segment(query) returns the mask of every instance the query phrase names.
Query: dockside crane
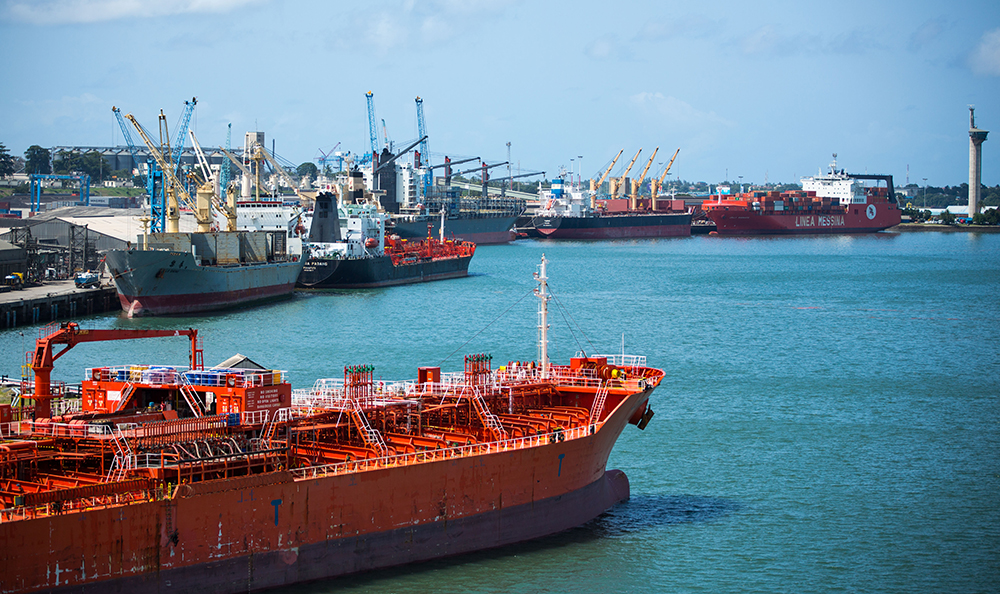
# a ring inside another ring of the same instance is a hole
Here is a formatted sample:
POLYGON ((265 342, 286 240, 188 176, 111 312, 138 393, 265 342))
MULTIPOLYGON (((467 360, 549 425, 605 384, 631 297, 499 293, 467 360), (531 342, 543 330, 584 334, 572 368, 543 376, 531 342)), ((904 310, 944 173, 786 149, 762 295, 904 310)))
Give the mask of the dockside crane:
POLYGON ((197 189, 199 197, 203 194, 210 195, 212 206, 227 220, 227 231, 233 232, 237 230, 236 198, 234 193, 230 193, 216 184, 217 180, 211 169, 209 162, 196 137, 195 133, 192 129, 189 132, 194 150, 199 164, 203 172, 205 180, 197 189))
POLYGON ((133 162, 140 171, 150 202, 150 231, 154 233, 163 232, 165 227, 165 198, 162 172, 157 167, 154 158, 146 158, 147 167, 144 171, 139 163, 138 148, 132 137, 129 127, 119 109, 113 105, 112 110, 118 121, 131 154, 133 162))
POLYGON ((302 194, 297 185, 285 169, 278 162, 274 155, 267 150, 263 145, 255 142, 251 150, 259 150, 262 158, 267 161, 276 172, 295 193, 303 205, 310 202, 311 198, 302 194))
MULTIPOLYGON (((231 164, 227 161, 223 161, 220 168, 220 192, 227 193, 231 175, 231 164)), ((230 122, 228 125, 226 143, 226 149, 231 149, 231 131, 232 125, 230 122)))
POLYGON ((614 179, 614 191, 610 193, 612 198, 616 198, 621 195, 622 188, 632 166, 633 166, 642 150, 641 147, 629 164, 620 178, 614 179))
POLYGON ((185 101, 185 106, 182 114, 181 123, 176 136, 176 143, 171 154, 171 161, 177 169, 174 174, 180 176, 181 157, 191 118, 195 107, 197 103, 196 97, 193 97, 191 101, 185 101))
POLYGON ((513 181, 512 180, 525 177, 531 177, 539 175, 545 176, 544 170, 539 172, 535 172, 516 175, 511 175, 503 177, 500 181, 501 185, 501 197, 505 197, 507 195, 505 194, 507 187, 508 182, 511 186, 512 191, 513 190, 512 185, 513 181))
POLYGON ((168 181, 166 217, 166 233, 179 233, 179 200, 194 212, 199 232, 209 232, 213 221, 211 213, 211 202, 209 196, 197 195, 197 202, 193 200, 186 190, 183 183, 178 179, 166 157, 154 143, 147 132, 132 114, 126 114, 125 118, 130 121, 144 142, 168 181))
POLYGON ((376 122, 374 102, 373 98, 373 94, 370 90, 366 95, 367 111, 369 123, 370 143, 370 150, 373 160, 376 159, 379 151, 379 142, 376 122))
POLYGON ((417 164, 418 168, 422 163, 427 167, 423 175, 422 195, 426 196, 430 186, 432 177, 430 167, 430 155, 428 147, 426 128, 422 98, 417 96, 415 100, 418 130, 418 136, 425 138, 420 144, 419 154, 422 162, 417 164))
POLYGON ((443 167, 445 168, 444 177, 446 186, 450 186, 451 180, 453 174, 451 167, 455 165, 477 160, 481 159, 478 157, 474 157, 453 161, 447 156, 445 158, 444 163, 428 167, 428 174, 432 176, 433 169, 443 167))
POLYGON ((653 210, 657 210, 657 198, 659 194, 659 191, 677 156, 679 152, 680 148, 678 148, 673 155, 659 179, 655 178, 651 180, 651 207, 653 210))
POLYGON ((630 209, 635 210, 637 209, 639 189, 655 158, 658 151, 658 146, 657 146, 638 179, 632 181, 632 184, 630 196, 630 209))

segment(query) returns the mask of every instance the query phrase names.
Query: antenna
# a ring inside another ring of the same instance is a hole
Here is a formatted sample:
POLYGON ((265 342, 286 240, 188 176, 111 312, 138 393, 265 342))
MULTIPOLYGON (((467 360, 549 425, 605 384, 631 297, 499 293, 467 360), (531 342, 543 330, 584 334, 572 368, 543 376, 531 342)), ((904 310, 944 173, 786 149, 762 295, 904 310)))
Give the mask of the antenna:
POLYGON ((543 252, 541 259, 540 270, 533 275, 540 285, 534 290, 534 294, 539 298, 539 356, 542 369, 542 380, 548 379, 549 375, 549 362, 547 350, 548 344, 547 332, 548 328, 547 317, 547 302, 551 298, 547 291, 547 261, 543 252))

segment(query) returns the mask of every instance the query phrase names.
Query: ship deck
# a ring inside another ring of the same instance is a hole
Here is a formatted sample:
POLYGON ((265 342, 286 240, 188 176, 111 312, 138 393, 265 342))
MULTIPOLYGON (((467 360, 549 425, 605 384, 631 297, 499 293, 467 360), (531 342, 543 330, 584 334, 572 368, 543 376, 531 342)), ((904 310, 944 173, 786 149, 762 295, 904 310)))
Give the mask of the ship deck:
POLYGON ((552 366, 545 378, 537 365, 512 363, 493 371, 487 355, 466 356, 466 371, 442 374, 438 368, 422 368, 417 380, 386 382, 374 381, 371 366, 347 367, 343 378, 323 379, 309 389, 291 390, 284 373, 276 371, 196 370, 166 366, 130 366, 88 369, 81 400, 55 400, 54 418, 32 419, 30 409, 14 409, 0 427, 0 523, 159 500, 171 500, 198 483, 225 481, 267 481, 277 473, 301 481, 529 449, 592 436, 601 429, 611 411, 632 394, 654 388, 664 376, 662 371, 645 367, 644 357, 603 356, 576 360, 569 366, 552 366), (289 406, 233 411, 232 407, 253 402, 279 402, 284 388, 291 394, 289 406), (109 392, 121 400, 106 400, 109 392), (216 406, 218 414, 206 414, 216 406))

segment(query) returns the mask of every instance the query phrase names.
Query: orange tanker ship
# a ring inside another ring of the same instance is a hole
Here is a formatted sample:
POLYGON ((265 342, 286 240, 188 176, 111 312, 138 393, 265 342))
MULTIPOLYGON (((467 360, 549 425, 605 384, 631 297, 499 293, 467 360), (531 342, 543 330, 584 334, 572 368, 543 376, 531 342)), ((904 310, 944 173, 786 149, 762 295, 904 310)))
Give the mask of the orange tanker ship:
POLYGON ((468 355, 462 372, 442 373, 439 367, 419 367, 415 381, 376 382, 371 366, 345 367, 343 378, 320 380, 310 389, 292 390, 283 372, 246 365, 204 369, 196 331, 85 330, 68 323, 40 337, 30 357, 34 375, 35 420, 3 418, 0 448, 0 543, 0 592, 64 591, 69 592, 169 591, 243 592, 467 552, 532 539, 583 524, 629 496, 628 479, 619 471, 605 471, 609 453, 627 422, 644 428, 652 415, 647 399, 665 375, 636 356, 575 356, 568 365, 551 365, 547 359, 546 322, 547 287, 544 256, 539 281, 541 335, 539 364, 510 363, 494 369, 489 355, 468 355), (79 411, 57 415, 67 402, 49 379, 55 358, 79 342, 185 334, 191 341, 190 367, 103 367, 88 369, 79 411))

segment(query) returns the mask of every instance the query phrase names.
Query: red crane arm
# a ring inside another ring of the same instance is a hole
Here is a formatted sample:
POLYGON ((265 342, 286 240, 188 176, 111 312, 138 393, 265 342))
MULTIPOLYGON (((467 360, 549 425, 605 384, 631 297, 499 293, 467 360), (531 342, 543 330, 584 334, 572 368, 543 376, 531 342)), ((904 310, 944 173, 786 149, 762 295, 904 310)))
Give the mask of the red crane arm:
POLYGON ((193 370, 202 368, 202 353, 197 344, 197 330, 192 329, 180 330, 109 329, 99 330, 81 329, 78 324, 70 322, 61 325, 59 329, 44 337, 37 339, 31 365, 35 378, 35 389, 34 394, 36 418, 51 417, 51 372, 54 367, 54 361, 74 346, 81 343, 90 342, 159 337, 188 336, 191 343, 190 366, 193 370), (60 351, 54 354, 53 346, 60 344, 67 346, 60 351))

